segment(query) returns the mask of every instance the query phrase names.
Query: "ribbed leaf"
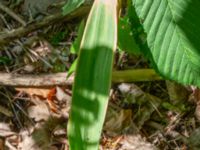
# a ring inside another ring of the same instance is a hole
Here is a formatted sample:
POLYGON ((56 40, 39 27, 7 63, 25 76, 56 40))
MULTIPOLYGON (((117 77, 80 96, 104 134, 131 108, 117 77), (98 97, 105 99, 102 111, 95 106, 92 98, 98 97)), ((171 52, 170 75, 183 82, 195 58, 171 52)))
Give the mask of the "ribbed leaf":
POLYGON ((73 89, 72 104, 68 126, 68 136, 71 150, 98 150, 99 141, 107 107, 109 96, 109 92, 111 81, 113 58, 114 51, 116 47, 117 37, 117 27, 116 10, 117 0, 95 0, 87 21, 80 47, 80 52, 77 66, 75 74, 75 81, 73 89))
POLYGON ((151 58, 156 68, 161 74, 170 79, 175 80, 181 83, 188 84, 192 84, 200 86, 200 60, 199 62, 200 54, 200 49, 199 45, 200 37, 200 18, 199 20, 200 12, 200 0, 133 0, 134 5, 143 25, 144 29, 147 34, 147 42, 150 49, 149 55, 151 58))

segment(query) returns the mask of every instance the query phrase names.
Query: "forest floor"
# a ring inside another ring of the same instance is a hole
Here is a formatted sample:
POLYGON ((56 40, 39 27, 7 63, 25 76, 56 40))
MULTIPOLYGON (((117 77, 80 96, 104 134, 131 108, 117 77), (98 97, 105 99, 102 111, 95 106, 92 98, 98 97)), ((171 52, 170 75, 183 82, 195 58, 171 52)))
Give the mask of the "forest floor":
MULTIPOLYGON (((78 26, 82 18, 86 16, 88 11, 84 9, 69 16, 62 17, 61 8, 65 1, 63 0, 43 0, 38 2, 37 0, 0 0, 0 102, 0 150, 69 150, 66 130, 68 119, 72 94, 73 74, 66 81, 66 73, 78 55, 71 53, 71 47, 77 36, 78 26)), ((129 83, 118 83, 113 84, 110 94, 110 100, 100 144, 101 150, 200 150, 200 90, 195 87, 191 86, 186 87, 170 81, 162 80, 156 81, 129 83)), ((116 51, 114 70, 122 70, 138 68, 149 68, 148 62, 141 56, 128 55, 127 53, 116 51)))

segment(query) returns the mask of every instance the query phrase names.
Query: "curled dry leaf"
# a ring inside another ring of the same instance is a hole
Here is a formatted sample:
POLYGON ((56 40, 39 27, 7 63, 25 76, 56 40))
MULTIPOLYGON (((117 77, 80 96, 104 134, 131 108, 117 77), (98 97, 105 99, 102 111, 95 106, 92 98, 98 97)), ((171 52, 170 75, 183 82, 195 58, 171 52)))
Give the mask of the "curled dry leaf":
POLYGON ((18 146, 18 149, 23 150, 43 150, 37 145, 36 144, 34 140, 30 134, 27 130, 23 130, 25 131, 21 131, 20 136, 21 134, 21 140, 18 146))
POLYGON ((68 118, 70 108, 71 104, 71 95, 67 94, 62 88, 58 87, 56 87, 56 97, 60 106, 62 115, 66 118, 68 118))
POLYGON ((120 91, 124 96, 126 101, 130 103, 135 103, 138 99, 139 98, 143 96, 144 94, 144 93, 139 87, 134 84, 129 84, 123 83, 118 86, 118 87, 120 91))
POLYGON ((54 88, 50 90, 47 96, 47 101, 49 105, 49 106, 53 112, 57 112, 58 111, 56 106, 53 100, 54 100, 56 92, 56 88, 54 88))
MULTIPOLYGON (((30 135, 30 133, 26 130, 25 130, 20 133, 21 135, 21 141, 18 145, 18 149, 23 150, 58 150, 58 148, 54 146, 51 146, 52 143, 50 141, 46 141, 42 140, 42 138, 40 139, 43 141, 39 141, 42 143, 38 143, 38 141, 33 137, 35 136, 30 135)), ((43 132, 40 133, 43 134, 43 132)), ((40 136, 42 137, 42 135, 40 136)))
POLYGON ((186 101, 187 99, 188 101, 189 91, 184 86, 179 84, 175 82, 170 81, 166 81, 166 84, 168 92, 170 99, 170 101, 174 104, 180 104, 186 101))
POLYGON ((47 120, 50 116, 51 115, 47 105, 46 106, 45 102, 41 101, 40 100, 36 98, 34 101, 35 105, 29 107, 28 110, 28 114, 30 118, 32 118, 36 121, 47 120))
POLYGON ((28 64, 24 66, 23 70, 28 73, 33 73, 35 69, 35 66, 30 64, 28 64))
POLYGON ((41 96, 43 98, 47 98, 49 93, 51 90, 50 88, 16 88, 15 87, 16 91, 25 93, 31 96, 41 96))
POLYGON ((132 110, 128 109, 129 110, 122 110, 119 112, 116 111, 116 110, 109 108, 108 112, 107 113, 106 119, 104 127, 104 131, 105 131, 107 135, 111 136, 115 136, 123 133, 127 133, 131 131, 137 131, 132 121, 132 110))
POLYGON ((124 100, 123 101, 130 104, 137 104, 140 108, 138 112, 134 115, 133 119, 136 124, 139 130, 140 129, 141 129, 145 122, 150 119, 152 113, 155 111, 160 115, 157 108, 159 107, 162 101, 162 100, 157 97, 147 93, 143 92, 137 85, 133 84, 126 84, 124 83, 119 85, 119 89, 123 96, 124 96, 124 100))
POLYGON ((62 88, 58 87, 56 87, 56 98, 60 101, 65 101, 71 99, 69 96, 70 95, 68 95, 64 92, 62 88))
POLYGON ((50 108, 53 112, 57 112, 57 108, 54 102, 54 101, 56 94, 56 88, 16 88, 17 91, 26 93, 31 96, 38 96, 43 98, 47 100, 48 103, 50 108))
POLYGON ((122 146, 122 147, 118 149, 120 150, 158 150, 155 146, 146 141, 138 134, 136 135, 129 135, 125 136, 123 140, 120 141, 120 143, 122 146))
POLYGON ((2 123, 1 121, 0 126, 0 135, 1 137, 5 137, 10 136, 15 134, 14 131, 13 133, 9 125, 10 124, 4 123, 2 123))
POLYGON ((119 135, 121 136, 112 137, 114 138, 110 137, 105 137, 107 136, 103 137, 103 138, 101 142, 101 150, 114 150, 119 148, 120 144, 120 142, 123 138, 123 136, 119 135))

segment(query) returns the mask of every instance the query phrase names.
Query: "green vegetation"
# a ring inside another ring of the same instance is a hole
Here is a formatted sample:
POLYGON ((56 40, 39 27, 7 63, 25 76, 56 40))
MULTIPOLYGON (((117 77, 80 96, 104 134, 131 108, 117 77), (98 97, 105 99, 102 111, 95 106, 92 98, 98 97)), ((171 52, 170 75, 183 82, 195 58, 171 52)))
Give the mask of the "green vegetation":
MULTIPOLYGON (((136 0, 128 1, 128 16, 126 13, 125 17, 119 17, 117 22, 117 0, 95 0, 89 15, 81 42, 76 69, 75 83, 73 89, 72 106, 68 128, 68 134, 71 150, 97 150, 108 102, 113 63, 113 52, 116 47, 117 35, 116 30, 118 24, 118 48, 130 53, 143 53, 150 61, 152 66, 160 75, 166 79, 174 80, 180 83, 200 86, 200 78, 199 74, 200 70, 199 56, 200 54, 198 42, 199 42, 200 22, 198 17, 199 15, 200 1, 196 0, 186 0, 188 1, 178 0, 174 1, 170 0, 136 0)), ((70 12, 84 2, 83 1, 72 0, 63 8, 65 14, 68 7, 70 12)), ((132 79, 146 74, 144 69, 143 74, 133 74, 132 79)), ((172 106, 165 104, 164 108, 171 108, 172 106)), ((153 78, 156 72, 150 71, 153 78)), ((119 80, 120 76, 114 78, 114 80, 119 80)), ((80 41, 80 36, 78 42, 80 41)))
POLYGON ((70 148, 74 150, 86 149, 91 150, 98 149, 98 145, 105 116, 108 102, 110 85, 111 84, 112 66, 114 51, 116 48, 117 25, 116 10, 117 2, 114 0, 108 1, 95 1, 92 8, 87 21, 84 33, 82 38, 77 66, 76 71, 75 81, 73 89, 72 104, 70 119, 68 125, 68 135, 70 143, 70 148), (103 59, 104 63, 101 63, 103 59))

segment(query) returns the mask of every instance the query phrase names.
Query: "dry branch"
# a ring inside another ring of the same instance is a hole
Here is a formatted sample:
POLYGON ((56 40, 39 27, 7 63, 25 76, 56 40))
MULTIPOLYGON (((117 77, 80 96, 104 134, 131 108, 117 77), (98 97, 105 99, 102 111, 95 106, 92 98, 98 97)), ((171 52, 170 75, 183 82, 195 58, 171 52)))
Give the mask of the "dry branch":
POLYGON ((47 86, 64 85, 71 85, 73 82, 73 76, 71 76, 68 80, 66 79, 67 75, 66 73, 61 73, 49 74, 31 75, 12 74, 10 73, 0 73, 0 85, 10 86, 23 87, 38 87, 42 86, 43 87, 47 86))
MULTIPOLYGON (((0 73, 0 85, 8 86, 23 87, 47 87, 59 85, 60 86, 72 85, 74 78, 72 75, 69 79, 66 79, 67 75, 67 73, 58 73, 50 74, 30 75, 13 74, 9 73, 0 73)), ((149 81, 162 80, 162 78, 158 75, 156 74, 154 70, 150 69, 138 69, 136 70, 114 71, 112 77, 112 81, 113 83, 128 82, 132 82, 149 81)))
POLYGON ((4 33, 0 35, 0 44, 4 44, 8 43, 17 38, 19 38, 27 35, 27 34, 36 30, 52 24, 58 22, 70 21, 76 18, 79 18, 84 16, 88 13, 90 9, 90 5, 83 5, 73 12, 65 16, 63 16, 61 12, 53 15, 48 16, 42 20, 37 22, 34 22, 29 24, 24 27, 21 27, 17 29, 4 33))

